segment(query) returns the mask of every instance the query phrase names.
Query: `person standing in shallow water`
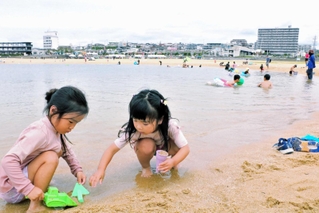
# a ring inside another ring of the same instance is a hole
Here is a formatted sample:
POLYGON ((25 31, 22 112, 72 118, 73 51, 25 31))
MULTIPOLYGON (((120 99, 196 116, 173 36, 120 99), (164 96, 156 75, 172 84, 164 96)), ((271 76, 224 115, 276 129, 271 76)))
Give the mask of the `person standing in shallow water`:
POLYGON ((308 80, 312 80, 313 76, 313 69, 316 68, 315 61, 315 57, 314 52, 313 50, 309 50, 309 57, 307 65, 308 67, 306 72, 307 74, 308 80))
POLYGON ((271 60, 267 54, 266 63, 267 71, 269 69, 269 65, 271 62, 271 60))
POLYGON ((97 171, 90 177, 90 185, 94 187, 99 183, 101 184, 104 178, 106 169, 115 154, 126 145, 129 144, 133 148, 142 167, 142 177, 151 177, 153 173, 151 167, 150 162, 157 150, 166 150, 171 157, 158 165, 157 169, 164 173, 169 171, 173 168, 177 168, 180 162, 182 162, 188 155, 190 151, 188 143, 175 119, 171 118, 170 111, 167 104, 167 100, 156 90, 150 90, 146 89, 133 96, 129 104, 129 118, 128 122, 124 124, 118 134, 118 138, 105 150, 100 160, 97 171))
POLYGON ((0 171, 0 198, 9 203, 19 203, 24 200, 26 196, 30 199, 30 204, 27 212, 42 212, 47 209, 41 204, 46 191, 54 174, 59 162, 61 156, 68 164, 73 175, 76 177, 79 184, 85 184, 86 177, 78 160, 75 154, 71 148, 66 142, 70 140, 65 136, 88 114, 89 108, 85 96, 79 89, 71 86, 67 86, 59 89, 52 89, 46 93, 45 97, 47 104, 44 110, 46 116, 39 120, 30 124, 27 128, 23 130, 15 144, 1 160, 0 171))

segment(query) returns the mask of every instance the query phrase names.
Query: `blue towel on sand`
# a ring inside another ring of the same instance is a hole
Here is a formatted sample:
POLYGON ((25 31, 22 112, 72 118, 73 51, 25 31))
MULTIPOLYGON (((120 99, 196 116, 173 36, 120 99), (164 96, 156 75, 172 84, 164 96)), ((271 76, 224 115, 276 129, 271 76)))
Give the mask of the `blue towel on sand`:
POLYGON ((305 135, 307 136, 301 137, 302 140, 310 141, 314 141, 319 142, 319 138, 309 134, 305 135))

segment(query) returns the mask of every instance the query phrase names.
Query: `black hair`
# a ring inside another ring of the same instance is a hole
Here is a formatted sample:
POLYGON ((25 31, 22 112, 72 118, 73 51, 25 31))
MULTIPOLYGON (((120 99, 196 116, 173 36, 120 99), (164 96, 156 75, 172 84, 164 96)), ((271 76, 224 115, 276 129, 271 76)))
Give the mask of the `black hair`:
POLYGON ((234 80, 236 80, 240 79, 240 75, 236 74, 235 76, 234 74, 234 80))
POLYGON ((266 80, 270 80, 270 76, 271 77, 269 74, 265 74, 264 77, 266 80))
MULTIPOLYGON (((69 113, 73 113, 75 112, 80 114, 81 115, 87 115, 89 111, 89 108, 87 103, 86 98, 83 92, 77 88, 72 86, 66 86, 59 89, 52 89, 45 93, 45 100, 47 101, 47 105, 45 107, 43 111, 46 113, 50 121, 52 116, 57 114, 59 120, 64 114, 69 113), (50 115, 50 110, 51 106, 55 106, 58 110, 50 115)), ((67 152, 65 141, 64 142, 63 136, 71 143, 71 141, 67 138, 65 134, 63 135, 61 133, 61 141, 63 148, 63 153, 67 152)))
POLYGON ((168 148, 168 129, 169 119, 171 119, 171 114, 169 108, 168 108, 166 99, 156 90, 152 90, 146 89, 141 91, 137 94, 133 96, 129 104, 129 121, 121 127, 125 130, 120 130, 117 137, 120 137, 120 134, 123 133, 127 134, 129 136, 125 139, 129 142, 131 142, 132 135, 137 131, 134 126, 133 122, 133 118, 143 120, 149 119, 152 123, 155 119, 158 123, 162 119, 162 123, 158 125, 158 129, 157 129, 160 133, 162 137, 164 143, 164 147, 168 148))

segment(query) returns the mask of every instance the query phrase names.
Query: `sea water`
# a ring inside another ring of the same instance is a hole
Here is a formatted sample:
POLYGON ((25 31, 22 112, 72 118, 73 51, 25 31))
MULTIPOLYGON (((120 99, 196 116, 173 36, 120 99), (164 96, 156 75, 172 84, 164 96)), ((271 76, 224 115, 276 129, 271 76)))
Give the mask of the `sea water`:
MULTIPOLYGON (((245 81, 243 86, 232 88, 207 86, 206 82, 211 81, 216 77, 231 80, 229 73, 222 68, 210 67, 181 68, 180 66, 170 67, 155 65, 80 65, 72 64, 67 64, 52 65, 0 64, 0 116, 0 157, 4 156, 16 140, 23 129, 43 116, 43 109, 46 103, 44 98, 45 92, 52 88, 59 88, 66 85, 73 85, 83 90, 86 95, 90 109, 89 114, 68 136, 73 143, 73 147, 88 177, 93 174, 97 167, 104 150, 116 139, 118 130, 128 119, 128 105, 133 95, 137 93, 142 89, 156 89, 167 98, 172 117, 178 119, 182 130, 189 142, 191 153, 184 161, 181 168, 182 173, 189 173, 206 168, 216 158, 232 152, 237 148, 243 145, 263 141, 268 137, 278 135, 296 121, 307 119, 318 109, 319 97, 317 93, 319 91, 318 78, 314 77, 313 81, 307 81, 306 76, 300 74, 291 76, 287 73, 269 72, 274 87, 267 91, 256 86, 263 80, 264 72, 251 70, 251 76, 243 77, 245 81)), ((84 199, 88 202, 104 198, 122 190, 138 186, 140 173, 140 166, 134 152, 129 145, 116 154, 107 169, 104 181, 99 187, 93 189, 85 185, 92 193, 84 199)), ((60 191, 71 192, 77 181, 62 158, 51 184, 58 187, 60 191)), ((0 209, 10 213, 20 206, 8 205, 0 199, 0 209)), ((155 157, 150 163, 155 168, 155 157)))

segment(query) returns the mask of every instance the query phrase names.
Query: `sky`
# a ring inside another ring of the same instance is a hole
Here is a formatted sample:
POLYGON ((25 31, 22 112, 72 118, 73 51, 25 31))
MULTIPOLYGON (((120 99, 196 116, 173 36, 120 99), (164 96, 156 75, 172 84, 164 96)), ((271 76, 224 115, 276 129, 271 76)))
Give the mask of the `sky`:
POLYGON ((298 1, 298 5, 291 1, 269 0, 265 1, 243 0, 214 1, 206 0, 163 0, 159 1, 153 0, 97 0, 32 0, 28 1, 22 0, 0 0, 0 42, 15 42, 19 41, 32 42, 33 47, 43 48, 43 36, 45 31, 58 31, 59 45, 84 45, 98 43, 106 44, 112 42, 165 43, 228 43, 233 39, 246 39, 248 43, 257 42, 258 28, 284 28, 290 25, 294 28, 299 28, 299 44, 306 44, 313 45, 315 40, 317 46, 319 42, 319 27, 316 16, 316 0, 298 1))

